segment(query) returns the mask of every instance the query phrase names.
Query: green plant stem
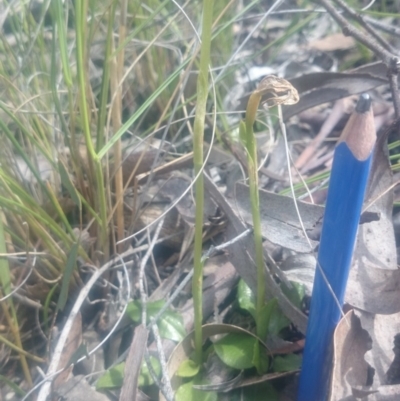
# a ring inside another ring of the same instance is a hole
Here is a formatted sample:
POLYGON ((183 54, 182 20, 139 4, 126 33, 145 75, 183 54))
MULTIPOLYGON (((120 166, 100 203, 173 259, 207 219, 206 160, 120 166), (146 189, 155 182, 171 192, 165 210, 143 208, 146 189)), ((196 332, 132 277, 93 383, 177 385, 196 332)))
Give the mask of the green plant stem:
POLYGON ((246 125, 246 147, 248 159, 248 165, 249 185, 253 224, 256 257, 257 277, 256 315, 257 319, 257 335, 261 336, 261 330, 260 323, 262 320, 261 316, 265 300, 265 269, 263 253, 260 215, 259 208, 259 203, 257 161, 257 150, 256 141, 253 130, 253 126, 255 121, 258 108, 261 99, 261 95, 256 91, 251 94, 248 102, 245 121, 246 125))
POLYGON ((91 136, 89 120, 89 113, 87 105, 86 92, 85 67, 84 62, 84 46, 85 40, 84 29, 86 22, 86 16, 87 6, 84 0, 76 0, 76 46, 77 68, 78 79, 80 95, 80 106, 82 122, 83 132, 88 153, 88 160, 92 175, 94 169, 95 188, 95 198, 98 203, 100 213, 101 223, 99 231, 99 247, 103 252, 104 260, 108 260, 108 234, 107 213, 106 194, 104 186, 104 181, 101 160, 96 153, 93 144, 91 136))
POLYGON ((199 174, 195 184, 196 197, 195 235, 194 246, 194 273, 192 287, 195 322, 195 348, 196 362, 201 365, 202 359, 202 322, 203 318, 202 307, 202 294, 203 272, 202 252, 203 230, 204 187, 203 176, 201 172, 203 165, 203 146, 204 128, 208 91, 208 76, 210 57, 211 37, 214 0, 204 0, 203 5, 203 10, 202 31, 199 72, 197 83, 197 96, 196 113, 194 123, 194 153, 193 157, 194 161, 194 171, 196 176, 199 174))

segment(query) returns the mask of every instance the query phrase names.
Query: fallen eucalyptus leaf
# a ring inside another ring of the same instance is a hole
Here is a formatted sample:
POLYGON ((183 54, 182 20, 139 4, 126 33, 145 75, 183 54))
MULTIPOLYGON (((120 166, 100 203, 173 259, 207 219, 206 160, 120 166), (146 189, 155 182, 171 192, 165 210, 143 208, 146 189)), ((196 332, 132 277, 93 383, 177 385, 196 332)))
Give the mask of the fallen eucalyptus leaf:
POLYGON ((362 327, 368 332, 372 340, 372 347, 370 351, 366 353, 365 360, 371 365, 375 372, 374 377, 374 387, 387 385, 387 375, 395 356, 393 349, 393 344, 396 336, 400 331, 400 313, 389 315, 382 315, 378 314, 374 315, 363 311, 358 311, 357 315, 360 319, 362 327))
POLYGON ((365 354, 371 347, 371 339, 366 330, 362 328, 360 320, 353 311, 349 311, 339 322, 334 333, 334 359, 331 388, 330 401, 339 401, 349 396, 353 396, 353 392, 352 388, 356 386, 368 386, 369 365, 364 358, 365 354))
POLYGON ((364 208, 367 206, 368 210, 379 213, 380 219, 359 227, 358 237, 353 257, 353 264, 350 272, 348 285, 345 298, 347 302, 356 307, 371 313, 384 314, 396 313, 400 311, 400 271, 397 266, 397 253, 392 219, 393 195, 392 183, 393 179, 388 157, 387 136, 393 131, 397 132, 399 126, 393 125, 389 131, 379 137, 376 145, 373 163, 371 167, 371 175, 364 208))
POLYGON ((309 108, 325 103, 334 101, 338 99, 365 92, 382 85, 387 84, 387 79, 367 73, 351 72, 346 73, 326 72, 319 72, 317 73, 304 74, 299 77, 291 79, 290 81, 300 94, 300 101, 295 105, 288 107, 283 107, 283 118, 286 120, 295 115, 309 108))
MULTIPOLYGON (((162 338, 169 339, 178 342, 182 340, 186 334, 181 314, 168 309, 158 320, 157 324, 162 338)), ((139 322, 141 318, 141 305, 139 301, 133 301, 128 304, 126 313, 134 322, 139 322)), ((147 317, 148 321, 158 313, 165 304, 165 300, 157 300, 159 301, 148 302, 146 305, 147 317)))
MULTIPOLYGON (((301 253, 307 253, 311 252, 310 245, 304 235, 294 204, 293 198, 286 196, 279 195, 263 190, 259 189, 260 207, 260 211, 262 234, 265 238, 274 244, 301 253)), ((251 216, 251 209, 248 186, 241 183, 236 183, 236 198, 231 204, 232 208, 241 216, 244 221, 252 221, 251 216)), ((303 224, 306 230, 312 230, 323 217, 324 207, 313 204, 297 201, 303 224)), ((313 249, 318 245, 317 241, 309 240, 313 249)))

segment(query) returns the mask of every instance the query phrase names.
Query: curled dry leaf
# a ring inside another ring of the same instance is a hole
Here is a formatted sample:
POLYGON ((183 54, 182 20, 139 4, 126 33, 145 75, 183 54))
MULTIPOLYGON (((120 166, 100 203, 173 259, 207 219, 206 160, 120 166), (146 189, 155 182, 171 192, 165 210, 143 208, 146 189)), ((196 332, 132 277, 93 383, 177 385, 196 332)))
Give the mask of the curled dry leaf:
POLYGON ((362 328, 359 318, 355 315, 353 311, 349 311, 341 320, 337 326, 334 335, 334 358, 331 388, 330 401, 338 401, 344 399, 353 399, 353 387, 358 386, 367 386, 369 374, 369 366, 364 358, 365 353, 371 348, 371 339, 367 331, 362 328))
POLYGON ((299 96, 297 91, 290 82, 282 78, 277 77, 273 75, 269 75, 262 80, 258 85, 254 93, 260 95, 262 98, 262 104, 266 103, 268 107, 272 107, 278 105, 291 105, 296 104, 299 100, 299 96))
POLYGON ((400 330, 400 313, 389 315, 375 315, 362 311, 350 312, 346 315, 347 321, 343 318, 336 329, 334 340, 335 357, 332 384, 332 391, 330 400, 346 400, 367 399, 371 401, 392 401, 400 399, 400 385, 394 384, 390 385, 389 374, 396 373, 398 378, 398 372, 393 372, 394 363, 396 358, 393 343, 400 330))
POLYGON ((366 361, 373 367, 375 371, 373 381, 374 387, 382 386, 388 384, 394 384, 393 381, 394 377, 389 378, 391 383, 388 382, 388 373, 393 376, 393 371, 389 372, 396 355, 393 350, 394 342, 396 336, 400 331, 400 313, 389 315, 375 315, 358 310, 357 314, 360 318, 362 326, 370 335, 372 339, 372 348, 365 356, 366 361))

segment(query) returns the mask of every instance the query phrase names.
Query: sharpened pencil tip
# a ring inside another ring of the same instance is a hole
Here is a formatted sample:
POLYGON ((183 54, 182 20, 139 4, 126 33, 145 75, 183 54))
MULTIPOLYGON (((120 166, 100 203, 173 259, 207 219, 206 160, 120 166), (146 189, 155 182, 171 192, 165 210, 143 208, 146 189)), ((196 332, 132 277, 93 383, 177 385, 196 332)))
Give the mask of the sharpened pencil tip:
POLYGON ((357 104, 355 110, 350 117, 343 131, 338 143, 345 142, 355 157, 359 160, 366 160, 372 152, 376 139, 376 134, 374 122, 373 110, 371 106, 371 97, 365 93, 360 96, 357 104))
POLYGON ((360 95, 360 96, 355 109, 357 113, 363 113, 368 112, 371 106, 371 97, 366 93, 364 93, 360 95))

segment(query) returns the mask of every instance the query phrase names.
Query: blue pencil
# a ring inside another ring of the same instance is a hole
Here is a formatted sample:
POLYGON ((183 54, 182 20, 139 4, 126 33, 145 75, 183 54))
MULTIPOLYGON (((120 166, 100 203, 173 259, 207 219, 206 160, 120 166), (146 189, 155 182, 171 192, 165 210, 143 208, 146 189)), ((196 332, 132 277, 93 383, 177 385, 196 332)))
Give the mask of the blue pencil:
POLYGON ((302 366, 297 401, 323 401, 327 399, 329 390, 332 356, 332 340, 334 330, 341 316, 341 312, 338 303, 342 306, 348 277, 368 178, 376 136, 370 97, 366 94, 362 94, 359 99, 355 111, 351 116, 343 132, 335 151, 326 204, 318 256, 318 264, 315 275, 302 366), (327 285, 322 273, 322 269, 331 289, 327 285), (331 290, 335 294, 337 301, 333 296, 331 290))

